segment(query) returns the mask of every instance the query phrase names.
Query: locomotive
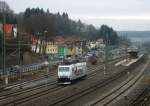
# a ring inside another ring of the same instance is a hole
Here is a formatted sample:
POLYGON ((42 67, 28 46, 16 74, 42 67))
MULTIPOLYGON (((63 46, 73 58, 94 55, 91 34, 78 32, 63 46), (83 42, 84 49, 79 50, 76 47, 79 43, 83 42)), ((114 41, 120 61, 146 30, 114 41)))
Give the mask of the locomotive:
POLYGON ((74 62, 65 62, 65 64, 61 65, 58 66, 58 83, 61 84, 70 84, 74 81, 78 79, 84 78, 87 74, 87 69, 86 62, 80 62, 76 61, 74 62))

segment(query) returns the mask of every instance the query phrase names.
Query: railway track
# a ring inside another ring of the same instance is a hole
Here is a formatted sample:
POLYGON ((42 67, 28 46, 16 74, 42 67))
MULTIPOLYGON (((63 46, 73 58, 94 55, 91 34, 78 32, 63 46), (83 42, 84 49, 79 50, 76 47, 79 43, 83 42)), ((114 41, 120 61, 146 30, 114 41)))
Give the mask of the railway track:
MULTIPOLYGON (((47 94, 58 91, 59 90, 65 87, 66 86, 61 86, 57 85, 57 80, 56 82, 45 84, 43 84, 39 86, 32 88, 24 89, 20 89, 18 92, 18 90, 15 92, 5 94, 1 95, 0 96, 0 105, 4 106, 5 105, 20 105, 18 104, 23 103, 36 98, 43 96, 46 94, 47 94), (15 97, 17 99, 13 100, 15 99, 11 99, 15 97), (26 96, 25 95, 25 94, 30 94, 26 96), (21 95, 23 97, 20 97, 21 95), (48 87, 51 86, 50 88, 48 87), (19 97, 17 97, 18 95, 19 97)), ((94 69, 94 71, 90 72, 88 77, 90 77, 96 75, 95 72, 96 74, 96 70, 97 72, 99 68, 100 67, 102 66, 97 66, 99 67, 94 68, 92 68, 92 70, 94 69)))
POLYGON ((20 83, 12 84, 8 86, 3 87, 0 91, 0 95, 3 94, 3 93, 11 90, 13 89, 17 90, 15 89, 25 89, 23 87, 29 84, 29 83, 33 83, 41 80, 45 80, 48 78, 44 75, 46 74, 42 75, 41 74, 40 78, 33 79, 25 81, 20 83))
POLYGON ((148 96, 145 96, 143 100, 135 104, 133 105, 135 106, 139 106, 137 105, 144 106, 149 106, 150 104, 150 95, 146 95, 148 96))
MULTIPOLYGON (((48 74, 45 74, 43 75, 39 78, 34 79, 26 81, 19 83, 18 83, 11 85, 3 87, 3 90, 2 88, 0 92, 3 92, 10 89, 17 88, 18 88, 32 82, 40 81, 41 80, 46 79, 46 75, 48 74)), ((94 73, 94 71, 99 69, 99 68, 103 69, 101 68, 103 64, 99 65, 98 66, 96 65, 89 67, 88 71, 89 69, 88 74, 94 73)), ((56 76, 56 72, 52 72, 51 71, 50 76, 56 76)), ((119 58, 115 59, 112 61, 117 61, 119 58)), ((113 60, 109 61, 109 62, 113 62, 111 61, 113 60)))
MULTIPOLYGON (((20 88, 18 87, 23 86, 29 83, 39 81, 45 79, 47 79, 46 75, 48 74, 42 74, 44 75, 40 76, 40 78, 33 79, 19 83, 9 85, 2 87, 4 88, 0 90, 0 92, 7 91, 5 90, 16 88, 20 88)), ((91 70, 95 70, 95 67, 98 68, 100 67, 98 66, 99 67, 93 66, 89 68, 90 72, 91 70)), ((52 72, 51 71, 50 76, 56 76, 56 72, 52 72)))
POLYGON ((27 102, 31 100, 45 95, 50 93, 55 92, 63 88, 65 88, 65 86, 59 86, 55 84, 55 85, 52 86, 51 84, 51 87, 46 87, 44 90, 43 86, 41 90, 39 87, 39 89, 35 91, 36 90, 34 89, 30 90, 30 91, 26 91, 27 95, 25 95, 25 91, 23 94, 23 92, 16 94, 12 94, 8 96, 3 98, 3 100, 1 97, 0 102, 1 102, 0 106, 12 105, 15 106, 21 104, 25 102, 27 102), (31 91, 34 91, 34 92, 31 93, 33 94, 28 94, 32 92, 31 91), (15 96, 15 100, 14 98, 15 96), (19 97, 16 97, 17 96, 19 97))
MULTIPOLYGON (((19 83, 7 86, 3 87, 4 88, 0 90, 0 93, 10 89, 17 88, 19 89, 21 86, 24 86, 32 82, 33 83, 37 81, 43 80, 48 78, 45 76, 48 74, 45 74, 43 75, 39 78, 34 79, 27 81, 26 81, 19 83)), ((89 68, 89 71, 94 70, 94 71, 98 69, 98 68, 102 66, 100 65, 101 66, 96 66, 98 67, 94 66, 89 68)), ((53 77, 57 75, 55 74, 57 73, 54 72, 50 73, 50 76, 54 76, 53 77)), ((89 72, 89 74, 92 73, 94 72, 89 72)))
POLYGON ((128 79, 122 83, 118 86, 113 89, 107 93, 101 96, 101 97, 94 101, 86 105, 89 106, 105 106, 110 104, 111 102, 112 104, 112 101, 116 100, 118 97, 122 95, 131 88, 132 88, 132 86, 136 84, 141 78, 142 80, 142 76, 144 71, 148 64, 149 63, 147 63, 139 74, 135 77, 133 77, 133 76, 128 79))
MULTIPOLYGON (((63 86, 58 86, 56 83, 58 82, 53 82, 55 83, 50 83, 41 85, 33 88, 26 89, 22 89, 18 91, 7 94, 0 95, 0 105, 4 106, 5 105, 18 105, 20 104, 36 98, 43 96, 46 94, 51 94, 49 93, 55 92, 65 87, 63 86)), ((89 76, 87 77, 91 77, 97 74, 95 73, 100 70, 98 69, 103 66, 100 65, 99 66, 95 66, 95 69, 94 67, 89 70, 93 70, 94 71, 89 72, 89 76)))
MULTIPOLYGON (((43 87, 51 86, 52 85, 56 85, 57 83, 57 81, 53 81, 55 82, 44 84, 42 84, 38 86, 36 86, 33 88, 31 88, 21 89, 14 92, 10 92, 2 94, 1 92, 0 96, 0 100, 7 98, 11 96, 15 96, 14 95, 16 96, 20 94, 27 93, 30 91, 30 92, 33 91, 40 89, 43 87)), ((89 73, 89 77, 96 75, 95 73, 97 72, 100 67, 96 67, 95 69, 93 67, 92 70, 94 69, 94 71, 93 71, 89 73)), ((18 86, 18 85, 17 84, 17 86, 18 86)))
MULTIPOLYGON (((22 86, 31 82, 34 82, 40 80, 45 79, 47 74, 42 74, 44 75, 40 76, 40 78, 32 79, 23 81, 22 83, 22 81, 14 84, 4 85, 5 86, 2 85, 0 89, 1 89, 0 92, 6 91, 8 89, 15 88, 13 87, 18 87, 19 89, 20 85, 22 86)), ((94 70, 94 68, 98 68, 99 67, 99 64, 98 67, 97 66, 97 65, 93 65, 95 66, 91 65, 89 66, 88 67, 90 71, 93 70, 94 70)), ((107 62, 110 62, 117 61, 122 58, 124 57, 117 57, 119 58, 112 59, 107 62)), ((55 72, 50 72, 49 75, 51 76, 55 76, 58 74, 55 72)), ((102 65, 106 62, 99 62, 103 64, 102 65)), ((101 64, 100 66, 101 67, 101 64)))
MULTIPOLYGON (((113 75, 109 77, 104 79, 104 80, 96 82, 95 84, 91 86, 80 90, 80 91, 73 93, 70 95, 64 98, 59 98, 61 99, 54 101, 52 104, 51 102, 49 106, 64 106, 80 98, 81 97, 82 97, 100 88, 105 86, 110 83, 126 74, 129 70, 128 69, 124 69, 126 70, 116 73, 113 75)), ((127 84, 133 79, 131 78, 130 80, 120 87, 121 88, 127 84)), ((140 77, 142 76, 138 76, 138 78, 136 80, 140 77)), ((134 84, 136 82, 135 80, 134 84)))
POLYGON ((50 106, 58 106, 56 105, 60 106, 62 105, 65 106, 67 104, 72 102, 79 98, 88 94, 91 92, 92 92, 108 84, 114 80, 118 78, 116 77, 119 77, 124 73, 126 72, 121 72, 119 73, 118 73, 106 79, 100 81, 94 84, 94 85, 87 88, 83 89, 78 92, 74 93, 71 95, 65 98, 61 98, 61 99, 49 105, 50 106))
POLYGON ((146 106, 150 105, 150 89, 149 91, 150 87, 149 89, 150 86, 147 86, 140 92, 139 93, 134 99, 130 101, 129 106, 146 106))

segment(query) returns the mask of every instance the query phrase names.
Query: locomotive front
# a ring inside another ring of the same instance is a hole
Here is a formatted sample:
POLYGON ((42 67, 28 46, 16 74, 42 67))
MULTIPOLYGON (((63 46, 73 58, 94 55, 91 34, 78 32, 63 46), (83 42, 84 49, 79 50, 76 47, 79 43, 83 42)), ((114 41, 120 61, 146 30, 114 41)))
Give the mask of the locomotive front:
POLYGON ((58 81, 61 82, 67 82, 65 83, 69 82, 68 83, 70 82, 71 70, 71 66, 70 65, 66 66, 67 65, 63 66, 63 64, 61 67, 61 64, 58 68, 58 81))

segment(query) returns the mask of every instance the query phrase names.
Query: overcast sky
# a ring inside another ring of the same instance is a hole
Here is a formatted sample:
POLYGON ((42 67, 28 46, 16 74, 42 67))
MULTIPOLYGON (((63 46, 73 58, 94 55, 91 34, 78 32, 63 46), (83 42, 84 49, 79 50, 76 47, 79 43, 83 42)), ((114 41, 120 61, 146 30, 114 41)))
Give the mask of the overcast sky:
POLYGON ((14 11, 16 13, 23 12, 26 8, 31 7, 29 8, 37 7, 46 9, 49 8, 50 12, 56 13, 57 12, 67 12, 70 18, 75 19, 73 20, 81 19, 83 23, 84 22, 90 24, 92 24, 98 27, 103 24, 106 24, 112 27, 116 30, 150 30, 150 0, 4 0, 2 1, 6 1, 14 11))

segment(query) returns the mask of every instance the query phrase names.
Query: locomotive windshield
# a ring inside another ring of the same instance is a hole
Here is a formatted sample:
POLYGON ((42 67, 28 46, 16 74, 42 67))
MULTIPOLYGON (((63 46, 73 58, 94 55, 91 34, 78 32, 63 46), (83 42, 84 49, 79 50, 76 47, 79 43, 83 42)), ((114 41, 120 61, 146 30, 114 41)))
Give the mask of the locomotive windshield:
POLYGON ((69 67, 59 67, 59 71, 62 72, 64 72, 69 71, 69 67))

